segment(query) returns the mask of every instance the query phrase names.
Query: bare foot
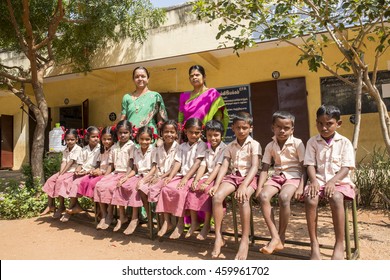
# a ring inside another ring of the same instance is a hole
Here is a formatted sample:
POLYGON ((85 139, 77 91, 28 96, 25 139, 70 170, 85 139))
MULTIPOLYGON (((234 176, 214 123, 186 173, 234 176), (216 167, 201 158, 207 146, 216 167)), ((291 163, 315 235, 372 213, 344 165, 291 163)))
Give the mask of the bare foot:
POLYGON ((125 235, 129 235, 133 233, 138 225, 138 219, 133 219, 128 226, 124 232, 125 235))
POLYGON ((284 249, 284 246, 281 240, 273 238, 269 243, 260 249, 260 252, 268 255, 273 253, 274 252, 279 251, 284 249))
POLYGON ((173 229, 173 227, 172 223, 165 221, 164 221, 162 226, 160 230, 158 231, 157 235, 160 237, 164 236, 165 234, 173 229))
POLYGON ((117 223, 113 230, 115 232, 119 230, 122 226, 124 224, 129 221, 128 220, 127 218, 123 220, 119 219, 118 218, 117 223))
POLYGON ((68 222, 71 216, 69 213, 65 213, 61 218, 60 221, 63 222, 68 222))
POLYGON ((52 217, 57 219, 62 217, 62 214, 65 210, 65 208, 58 208, 55 212, 52 217))
POLYGON ((178 224, 175 228, 171 235, 168 237, 171 239, 176 239, 180 238, 180 237, 184 230, 184 225, 180 224, 178 224))
POLYGON ((201 231, 197 236, 197 239, 200 240, 204 240, 206 239, 208 234, 210 230, 210 225, 204 225, 201 231))
POLYGON ((313 244, 312 242, 311 248, 311 252, 310 259, 313 260, 320 260, 321 258, 320 250, 319 245, 318 243, 313 244))
POLYGON ((66 211, 67 213, 73 215, 71 214, 75 214, 80 213, 84 211, 85 210, 81 208, 79 204, 77 204, 77 205, 70 209, 67 209, 66 211))
POLYGON ((334 252, 333 250, 332 258, 330 259, 335 260, 343 260, 344 258, 344 248, 343 244, 337 245, 337 243, 334 247, 334 252))
POLYGON ((235 257, 235 260, 246 260, 247 258, 249 247, 249 239, 247 238, 243 239, 241 239, 241 240, 238 251, 235 257))
POLYGON ((199 224, 198 223, 191 225, 191 226, 187 232, 185 236, 185 238, 188 238, 192 236, 196 230, 199 230, 199 224))
POLYGON ((225 242, 221 235, 216 235, 213 251, 211 252, 211 256, 213 259, 218 258, 221 252, 221 248, 225 245, 225 242))
POLYGON ((105 219, 101 219, 97 226, 96 225, 96 229, 102 229, 102 227, 105 223, 105 219))
POLYGON ((49 213, 54 211, 55 209, 55 207, 53 206, 47 206, 43 212, 39 214, 41 215, 39 216, 43 216, 49 214, 49 213))
POLYGON ((103 220, 103 224, 101 225, 101 229, 105 229, 109 228, 109 227, 111 224, 113 220, 113 218, 111 217, 106 217, 105 219, 101 219, 103 220))

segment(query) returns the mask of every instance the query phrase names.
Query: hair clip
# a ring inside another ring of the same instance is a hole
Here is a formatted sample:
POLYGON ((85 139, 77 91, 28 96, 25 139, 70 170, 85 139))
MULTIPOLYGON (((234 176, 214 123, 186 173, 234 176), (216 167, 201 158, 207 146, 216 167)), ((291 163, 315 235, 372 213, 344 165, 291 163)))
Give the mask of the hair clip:
POLYGON ((69 129, 66 129, 62 126, 61 128, 63 129, 63 133, 61 137, 62 141, 65 140, 65 135, 68 130, 69 129))

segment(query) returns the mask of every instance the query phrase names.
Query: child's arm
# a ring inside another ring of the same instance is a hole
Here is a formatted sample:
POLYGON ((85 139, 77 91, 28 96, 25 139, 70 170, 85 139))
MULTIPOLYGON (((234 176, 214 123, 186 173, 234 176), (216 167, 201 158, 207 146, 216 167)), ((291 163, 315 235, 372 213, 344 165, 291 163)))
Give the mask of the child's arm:
POLYGON ((179 171, 181 167, 181 163, 177 161, 176 160, 169 174, 165 179, 164 181, 164 185, 167 185, 176 175, 179 171))
POLYGON ((267 181, 269 168, 271 166, 268 164, 263 162, 262 164, 262 168, 260 174, 258 182, 258 187, 256 191, 255 195, 256 199, 259 195, 266 181, 267 181))
POLYGON ((230 162, 230 158, 228 157, 224 157, 222 164, 216 179, 215 182, 214 186, 209 190, 209 195, 212 196, 215 194, 228 170, 230 162))
POLYGON ((148 183, 153 177, 155 174, 157 170, 156 163, 153 163, 151 168, 149 172, 145 175, 141 181, 144 183, 148 183))
POLYGON ((335 184, 339 181, 346 177, 348 174, 350 169, 348 168, 350 167, 341 167, 341 169, 336 173, 334 177, 329 180, 325 185, 325 195, 327 198, 331 198, 333 196, 335 189, 335 184))
POLYGON ((200 179, 205 173, 206 169, 206 165, 200 165, 200 166, 197 171, 196 174, 196 175, 192 184, 191 188, 194 192, 195 191, 198 183, 200 179))
POLYGON ((177 187, 179 189, 185 186, 190 178, 193 176, 199 167, 203 158, 197 158, 192 166, 188 172, 180 181, 177 187))
POLYGON ((74 163, 75 160, 70 160, 70 161, 66 163, 63 169, 61 170, 59 175, 62 175, 67 172, 74 163))
POLYGON ((109 174, 114 171, 115 167, 114 169, 114 164, 112 163, 110 164, 109 164, 106 171, 104 175, 105 176, 109 174))
POLYGON ((250 169, 249 170, 247 175, 244 180, 240 185, 235 193, 235 197, 238 201, 240 203, 245 203, 243 202, 250 200, 247 196, 247 188, 257 173, 258 172, 259 162, 259 155, 257 154, 253 154, 252 157, 251 162, 252 164, 250 169))
POLYGON ((213 170, 209 177, 200 185, 199 190, 203 192, 215 179, 217 177, 219 170, 220 172, 221 164, 216 164, 216 165, 213 170))
POLYGON ((311 198, 317 197, 319 190, 320 187, 316 177, 316 167, 312 165, 308 165, 310 166, 307 166, 307 174, 310 181, 309 190, 309 194, 311 198))
POLYGON ((133 159, 130 159, 129 165, 129 169, 126 174, 125 176, 124 176, 118 181, 117 186, 118 187, 122 186, 128 179, 136 175, 137 173, 137 169, 136 165, 133 165, 133 159))
POLYGON ((299 185, 294 195, 294 196, 296 200, 300 200, 302 197, 305 184, 307 180, 307 172, 305 167, 304 166, 303 161, 299 163, 301 168, 302 174, 299 185))

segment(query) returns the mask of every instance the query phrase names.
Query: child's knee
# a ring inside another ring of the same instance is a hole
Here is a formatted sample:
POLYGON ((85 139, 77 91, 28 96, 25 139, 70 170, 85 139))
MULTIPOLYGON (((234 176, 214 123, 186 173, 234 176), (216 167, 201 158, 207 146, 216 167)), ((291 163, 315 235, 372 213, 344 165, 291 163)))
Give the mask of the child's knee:
POLYGON ((213 196, 212 201, 213 205, 220 204, 222 204, 225 198, 225 197, 222 193, 218 192, 213 196))

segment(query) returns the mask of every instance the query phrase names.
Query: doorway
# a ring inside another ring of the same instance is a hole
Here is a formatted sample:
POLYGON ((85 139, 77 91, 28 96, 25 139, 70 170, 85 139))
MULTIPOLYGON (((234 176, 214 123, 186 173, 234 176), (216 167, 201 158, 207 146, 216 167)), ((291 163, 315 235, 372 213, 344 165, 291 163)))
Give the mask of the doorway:
POLYGON ((13 147, 14 149, 13 142, 13 116, 7 115, 0 115, 0 169, 12 169, 13 167, 13 147))

